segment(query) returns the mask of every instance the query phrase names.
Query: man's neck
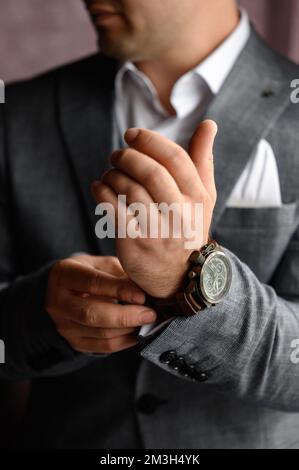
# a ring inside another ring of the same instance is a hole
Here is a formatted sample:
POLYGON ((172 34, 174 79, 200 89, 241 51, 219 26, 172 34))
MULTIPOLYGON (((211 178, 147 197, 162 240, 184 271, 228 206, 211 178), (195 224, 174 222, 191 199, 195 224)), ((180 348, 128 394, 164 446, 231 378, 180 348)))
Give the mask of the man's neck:
POLYGON ((160 57, 153 60, 142 60, 135 63, 136 67, 148 76, 157 90, 158 96, 165 109, 172 115, 176 115, 170 101, 171 92, 174 85, 179 78, 187 72, 195 67, 210 55, 233 31, 237 26, 240 18, 239 12, 234 2, 232 2, 230 7, 225 5, 224 11, 219 11, 219 5, 215 12, 213 9, 205 11, 205 15, 201 17, 201 24, 197 24, 193 31, 191 27, 189 33, 176 38, 172 48, 168 48, 160 57))

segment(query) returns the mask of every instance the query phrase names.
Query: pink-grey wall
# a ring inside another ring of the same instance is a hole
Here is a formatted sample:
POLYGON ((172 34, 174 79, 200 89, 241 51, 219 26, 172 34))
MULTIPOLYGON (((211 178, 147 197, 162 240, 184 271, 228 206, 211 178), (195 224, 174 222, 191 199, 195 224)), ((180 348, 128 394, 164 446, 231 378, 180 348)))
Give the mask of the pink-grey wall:
POLYGON ((274 48, 299 63, 299 0, 240 0, 240 4, 244 5, 257 28, 274 48))
POLYGON ((88 54, 96 49, 95 35, 89 21, 88 17, 81 0, 0 0, 0 77, 5 80, 9 80, 26 77, 65 62, 88 54))
MULTIPOLYGON (((95 35, 89 21, 81 0, 1 0, 0 13, 0 78, 7 80, 12 80, 29 76, 54 66, 88 54, 96 50, 95 35)), ((299 0, 240 0, 241 4, 245 5, 253 21, 257 27, 274 47, 299 62, 299 0)))

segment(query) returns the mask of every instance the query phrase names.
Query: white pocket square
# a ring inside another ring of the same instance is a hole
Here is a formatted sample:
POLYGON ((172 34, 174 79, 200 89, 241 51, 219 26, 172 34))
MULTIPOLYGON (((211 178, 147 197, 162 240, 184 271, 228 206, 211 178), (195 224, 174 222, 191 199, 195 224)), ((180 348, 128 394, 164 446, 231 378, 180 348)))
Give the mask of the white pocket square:
POLYGON ((278 169, 274 153, 272 147, 267 141, 263 139, 259 143, 255 153, 249 161, 231 194, 227 202, 226 206, 232 208, 259 208, 282 207, 282 202, 280 184, 278 169))

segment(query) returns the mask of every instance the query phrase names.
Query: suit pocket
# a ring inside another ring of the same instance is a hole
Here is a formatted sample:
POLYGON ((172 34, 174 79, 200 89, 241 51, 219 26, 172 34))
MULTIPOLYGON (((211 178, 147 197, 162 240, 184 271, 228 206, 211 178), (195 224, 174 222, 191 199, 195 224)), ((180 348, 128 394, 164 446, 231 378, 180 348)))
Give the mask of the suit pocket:
POLYGON ((298 224, 299 206, 298 201, 286 204, 279 207, 261 208, 226 208, 213 234, 216 240, 234 253, 251 268, 262 282, 268 282, 273 274, 298 224))
POLYGON ((259 208, 236 208, 230 207, 226 209, 219 223, 219 225, 227 227, 235 227, 241 230, 248 230, 257 228, 261 229, 270 230, 276 227, 284 226, 285 227, 292 226, 296 220, 298 211, 299 204, 297 201, 285 204, 279 207, 259 208))

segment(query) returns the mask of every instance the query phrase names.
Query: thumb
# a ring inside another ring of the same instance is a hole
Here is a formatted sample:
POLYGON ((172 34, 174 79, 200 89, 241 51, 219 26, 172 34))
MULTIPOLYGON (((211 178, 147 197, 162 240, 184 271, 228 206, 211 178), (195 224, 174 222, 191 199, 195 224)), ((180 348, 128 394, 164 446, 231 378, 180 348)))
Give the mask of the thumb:
POLYGON ((213 147, 217 131, 217 124, 211 120, 206 120, 201 122, 194 134, 191 140, 189 148, 189 153, 191 158, 206 189, 211 196, 215 191, 214 169, 213 160, 213 147))

